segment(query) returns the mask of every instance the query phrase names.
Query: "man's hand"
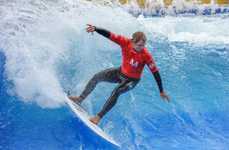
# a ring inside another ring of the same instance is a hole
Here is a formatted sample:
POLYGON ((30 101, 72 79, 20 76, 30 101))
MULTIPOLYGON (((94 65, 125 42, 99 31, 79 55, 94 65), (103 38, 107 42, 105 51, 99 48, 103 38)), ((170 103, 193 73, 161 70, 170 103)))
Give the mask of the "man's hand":
POLYGON ((90 24, 87 24, 86 32, 87 31, 89 33, 93 33, 95 31, 96 27, 90 24))
POLYGON ((162 98, 167 101, 169 102, 170 100, 169 96, 164 92, 161 92, 160 94, 161 98, 162 98))

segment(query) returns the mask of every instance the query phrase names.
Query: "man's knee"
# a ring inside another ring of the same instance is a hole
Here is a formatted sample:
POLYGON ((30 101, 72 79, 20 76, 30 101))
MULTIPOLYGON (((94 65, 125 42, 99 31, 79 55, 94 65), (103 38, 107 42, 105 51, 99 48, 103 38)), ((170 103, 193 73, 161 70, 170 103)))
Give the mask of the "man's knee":
POLYGON ((92 78, 93 81, 97 83, 97 82, 101 81, 101 74, 100 73, 96 73, 92 78))
POLYGON ((127 87, 118 87, 120 88, 116 88, 112 93, 112 95, 118 96, 117 97, 126 92, 129 91, 127 87))

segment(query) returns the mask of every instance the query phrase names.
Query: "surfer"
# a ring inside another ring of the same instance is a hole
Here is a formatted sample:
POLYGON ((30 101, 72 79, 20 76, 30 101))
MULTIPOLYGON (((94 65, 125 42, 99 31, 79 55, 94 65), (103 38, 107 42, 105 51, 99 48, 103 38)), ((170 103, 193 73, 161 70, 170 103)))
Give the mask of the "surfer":
POLYGON ((152 73, 157 83, 159 89, 160 95, 163 99, 169 102, 169 97, 163 89, 161 78, 158 69, 152 56, 145 46, 146 40, 147 40, 145 34, 142 32, 136 32, 133 34, 131 39, 121 35, 118 35, 105 29, 100 28, 89 24, 87 24, 86 32, 91 33, 96 32, 101 35, 120 45, 121 49, 122 57, 122 63, 120 67, 114 68, 110 68, 97 73, 93 76, 87 84, 85 88, 79 96, 69 96, 69 100, 70 99, 75 102, 80 103, 90 94, 99 82, 103 81, 113 83, 119 83, 112 92, 109 98, 108 98, 101 111, 94 116, 90 118, 90 121, 97 125, 102 118, 116 103, 119 96, 124 93, 132 89, 137 85, 140 80, 144 65, 147 65, 152 73))

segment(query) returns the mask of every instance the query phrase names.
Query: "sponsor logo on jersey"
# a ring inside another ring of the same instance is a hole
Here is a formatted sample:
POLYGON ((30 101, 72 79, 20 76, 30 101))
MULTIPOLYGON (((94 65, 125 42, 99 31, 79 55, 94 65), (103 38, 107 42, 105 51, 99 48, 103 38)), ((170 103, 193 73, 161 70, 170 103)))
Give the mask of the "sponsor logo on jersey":
POLYGON ((131 66, 136 68, 137 67, 138 67, 139 62, 134 60, 133 57, 130 61, 130 64, 131 66))

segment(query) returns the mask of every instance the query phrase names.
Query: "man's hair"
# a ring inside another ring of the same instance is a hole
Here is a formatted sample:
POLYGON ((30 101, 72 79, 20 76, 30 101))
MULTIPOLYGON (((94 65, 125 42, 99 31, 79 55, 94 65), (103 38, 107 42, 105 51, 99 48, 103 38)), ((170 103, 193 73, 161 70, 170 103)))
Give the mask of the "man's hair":
POLYGON ((143 32, 139 31, 138 31, 134 33, 133 33, 132 37, 132 41, 135 43, 140 42, 138 41, 143 40, 145 43, 147 39, 145 34, 143 32))

